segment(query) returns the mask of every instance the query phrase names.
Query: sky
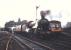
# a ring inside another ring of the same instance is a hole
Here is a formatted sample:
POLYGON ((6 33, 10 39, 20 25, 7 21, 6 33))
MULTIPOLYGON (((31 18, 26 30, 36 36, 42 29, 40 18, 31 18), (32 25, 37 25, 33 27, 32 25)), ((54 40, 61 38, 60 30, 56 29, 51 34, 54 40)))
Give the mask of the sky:
MULTIPOLYGON (((31 20, 35 21, 36 19, 36 6, 38 6, 39 7, 37 11, 37 18, 39 21, 40 17, 40 11, 43 10, 51 10, 51 12, 50 16, 53 16, 52 17, 53 20, 58 20, 62 22, 62 26, 64 26, 66 23, 71 21, 70 19, 71 17, 71 8, 70 4, 71 6, 71 1, 69 0, 0 0, 0 27, 4 27, 4 24, 9 21, 11 20, 18 21, 18 18, 21 18, 21 20, 26 20, 24 19, 31 20), (61 17, 60 18, 60 16, 61 16, 61 17)), ((50 20, 50 19, 51 18, 47 16, 47 19, 50 20)))

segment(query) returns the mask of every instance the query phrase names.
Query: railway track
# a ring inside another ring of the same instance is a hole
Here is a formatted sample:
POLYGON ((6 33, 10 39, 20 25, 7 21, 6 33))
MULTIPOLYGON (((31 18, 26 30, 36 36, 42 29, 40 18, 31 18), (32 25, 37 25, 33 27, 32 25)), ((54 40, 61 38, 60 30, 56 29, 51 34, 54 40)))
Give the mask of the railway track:
POLYGON ((30 50, 30 49, 17 40, 15 39, 11 39, 10 43, 9 44, 8 50, 30 50))
POLYGON ((46 40, 40 39, 34 38, 36 39, 31 38, 31 40, 36 41, 42 44, 50 47, 55 49, 56 50, 71 50, 71 37, 66 35, 62 33, 60 35, 54 38, 55 37, 50 38, 50 40, 46 40))
MULTIPOLYGON (((55 49, 56 50, 71 50, 71 37, 69 36, 67 36, 63 34, 59 35, 58 37, 54 38, 54 37, 49 40, 41 40, 43 39, 39 40, 38 41, 38 42, 43 43, 41 44, 48 45, 50 47, 55 49), (41 42, 41 41, 42 41, 43 42, 41 42)), ((34 40, 34 39, 33 38, 33 40, 34 40)))
POLYGON ((62 32, 59 36, 54 38, 55 37, 50 38, 50 40, 45 39, 47 40, 45 40, 36 38, 35 39, 31 38, 30 39, 34 41, 36 41, 42 44, 50 47, 50 48, 54 48, 56 50, 71 50, 71 37, 63 34, 62 32))
POLYGON ((35 41, 33 41, 21 36, 22 35, 17 35, 15 36, 14 36, 16 40, 17 40, 28 47, 30 50, 56 50, 49 47, 42 44, 35 41))

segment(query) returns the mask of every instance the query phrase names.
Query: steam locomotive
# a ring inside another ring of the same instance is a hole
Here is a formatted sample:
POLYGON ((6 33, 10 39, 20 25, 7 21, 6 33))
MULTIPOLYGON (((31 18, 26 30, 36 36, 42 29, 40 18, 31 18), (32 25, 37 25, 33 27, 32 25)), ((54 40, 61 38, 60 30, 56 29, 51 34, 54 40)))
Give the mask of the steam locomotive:
POLYGON ((53 21, 42 20, 42 23, 40 20, 41 24, 38 22, 38 25, 36 29, 35 30, 35 34, 36 32, 37 36, 44 37, 46 37, 52 34, 58 34, 58 35, 62 32, 61 23, 60 21, 52 20, 53 21))
POLYGON ((41 18, 38 22, 38 25, 36 29, 35 30, 35 31, 37 35, 41 35, 45 37, 46 36, 49 34, 54 33, 58 33, 62 32, 61 23, 60 21, 55 20, 47 21, 49 20, 45 18, 45 16, 48 12, 49 15, 49 11, 43 12, 42 10, 41 13, 41 18))

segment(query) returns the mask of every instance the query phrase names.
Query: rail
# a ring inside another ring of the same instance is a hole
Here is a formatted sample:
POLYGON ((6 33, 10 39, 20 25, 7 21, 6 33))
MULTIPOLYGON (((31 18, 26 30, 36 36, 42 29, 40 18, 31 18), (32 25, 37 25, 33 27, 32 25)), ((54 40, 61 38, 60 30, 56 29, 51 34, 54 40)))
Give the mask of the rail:
POLYGON ((55 50, 55 49, 49 47, 44 45, 38 42, 30 40, 31 40, 25 37, 21 37, 21 36, 15 36, 15 38, 33 50, 35 50, 36 48, 39 48, 39 50, 41 49, 42 50, 42 49, 45 49, 45 50, 55 50), (43 48, 41 49, 41 48, 43 48))

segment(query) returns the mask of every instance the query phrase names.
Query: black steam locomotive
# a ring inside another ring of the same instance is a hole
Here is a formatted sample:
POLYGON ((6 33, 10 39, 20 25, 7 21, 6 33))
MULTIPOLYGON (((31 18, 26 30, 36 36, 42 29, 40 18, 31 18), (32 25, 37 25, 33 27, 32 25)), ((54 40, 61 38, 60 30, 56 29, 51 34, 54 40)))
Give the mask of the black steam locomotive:
MULTIPOLYGON (((49 35, 48 34, 54 33, 58 33, 62 32, 61 23, 62 22, 54 20, 50 21, 47 21, 49 20, 45 18, 45 15, 47 15, 43 12, 41 12, 41 18, 38 22, 38 25, 34 32, 37 36, 45 37, 49 35)), ((49 12, 49 11, 48 10, 48 12, 49 12)))

